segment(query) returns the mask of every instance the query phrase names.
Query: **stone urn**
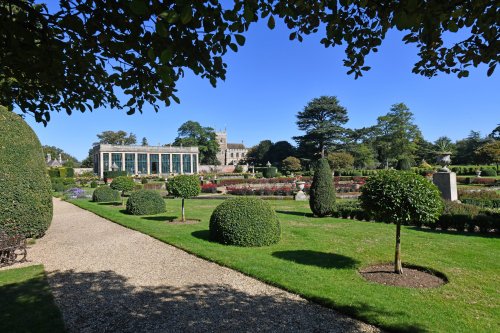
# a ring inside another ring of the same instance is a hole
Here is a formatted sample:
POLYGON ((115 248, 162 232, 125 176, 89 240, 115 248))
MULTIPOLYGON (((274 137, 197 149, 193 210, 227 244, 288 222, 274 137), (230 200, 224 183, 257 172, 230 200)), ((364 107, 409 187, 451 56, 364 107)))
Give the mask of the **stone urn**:
POLYGON ((300 182, 296 182, 297 189, 299 189, 299 191, 303 191, 305 184, 305 182, 303 181, 298 181, 300 182))
POLYGON ((476 170, 476 173, 477 177, 481 177, 481 170, 476 170))
POLYGON ((437 155, 436 161, 441 167, 439 170, 439 172, 448 172, 449 174, 450 170, 446 167, 451 164, 451 152, 438 152, 437 155))
POLYGON ((298 201, 303 201, 307 200, 307 196, 303 191, 305 183, 306 182, 300 181, 295 183, 297 184, 296 185, 299 190, 295 196, 295 200, 298 201))

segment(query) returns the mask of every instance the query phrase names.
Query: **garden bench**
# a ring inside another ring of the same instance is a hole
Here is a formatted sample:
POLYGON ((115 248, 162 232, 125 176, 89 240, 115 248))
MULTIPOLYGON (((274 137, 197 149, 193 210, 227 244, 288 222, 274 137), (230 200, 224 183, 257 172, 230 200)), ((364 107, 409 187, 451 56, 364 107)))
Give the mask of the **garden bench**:
POLYGON ((27 254, 27 245, 26 238, 22 235, 9 235, 1 230, 0 233, 0 267, 11 265, 17 262, 25 262, 27 254))

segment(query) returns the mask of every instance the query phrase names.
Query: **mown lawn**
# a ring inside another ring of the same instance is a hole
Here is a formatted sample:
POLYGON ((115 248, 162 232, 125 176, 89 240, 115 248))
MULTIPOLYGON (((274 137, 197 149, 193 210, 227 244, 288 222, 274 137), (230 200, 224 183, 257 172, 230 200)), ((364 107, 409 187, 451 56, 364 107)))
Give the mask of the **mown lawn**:
POLYGON ((39 265, 22 268, 12 269, 0 271, 0 332, 45 332, 50 333, 65 332, 64 326, 61 315, 55 304, 44 274, 43 266, 39 265))
POLYGON ((394 225, 329 218, 320 219, 311 217, 307 202, 283 201, 270 201, 278 213, 282 226, 282 241, 276 245, 259 248, 242 248, 217 244, 208 240, 208 223, 212 210, 222 201, 218 200, 197 199, 185 201, 187 218, 201 219, 201 223, 188 225, 172 225, 165 220, 179 217, 180 211, 180 200, 167 200, 167 213, 159 215, 138 217, 124 214, 123 207, 106 204, 98 204, 85 200, 75 200, 69 201, 129 228, 137 230, 199 256, 237 270, 388 330, 402 332, 490 332, 499 330, 500 306, 500 238, 477 235, 425 231, 405 226, 402 231, 403 262, 410 264, 432 268, 445 274, 449 280, 449 284, 433 289, 415 289, 385 286, 365 281, 358 272, 358 268, 377 263, 390 262, 393 258, 395 231, 394 225))

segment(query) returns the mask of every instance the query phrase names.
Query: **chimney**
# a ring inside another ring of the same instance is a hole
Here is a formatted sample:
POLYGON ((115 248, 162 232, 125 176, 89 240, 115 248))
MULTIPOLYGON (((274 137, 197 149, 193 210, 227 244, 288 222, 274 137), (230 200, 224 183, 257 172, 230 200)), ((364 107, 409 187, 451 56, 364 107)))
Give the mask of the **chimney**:
POLYGON ((49 153, 47 153, 47 163, 51 161, 51 154, 49 153))
POLYGON ((63 163, 62 159, 62 155, 60 153, 58 157, 59 163, 63 164, 61 163, 63 163))

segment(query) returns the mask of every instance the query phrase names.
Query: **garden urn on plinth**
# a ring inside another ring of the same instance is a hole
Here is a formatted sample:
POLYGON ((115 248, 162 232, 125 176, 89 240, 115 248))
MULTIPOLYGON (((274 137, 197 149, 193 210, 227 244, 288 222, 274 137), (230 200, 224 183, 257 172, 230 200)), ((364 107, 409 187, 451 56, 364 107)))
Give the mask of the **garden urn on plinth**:
POLYGON ((303 191, 305 184, 305 182, 301 181, 297 182, 296 181, 296 185, 299 190, 296 194, 295 196, 295 200, 298 201, 305 201, 307 200, 307 196, 303 191))
POLYGON ((451 164, 451 152, 438 152, 436 161, 441 167, 433 176, 433 183, 440 189, 441 195, 444 200, 451 201, 457 201, 458 197, 456 177, 455 173, 450 171, 447 166, 451 164))
POLYGON ((449 174, 450 170, 446 167, 451 164, 451 152, 438 152, 437 155, 436 161, 441 167, 439 170, 439 172, 448 172, 449 174))

